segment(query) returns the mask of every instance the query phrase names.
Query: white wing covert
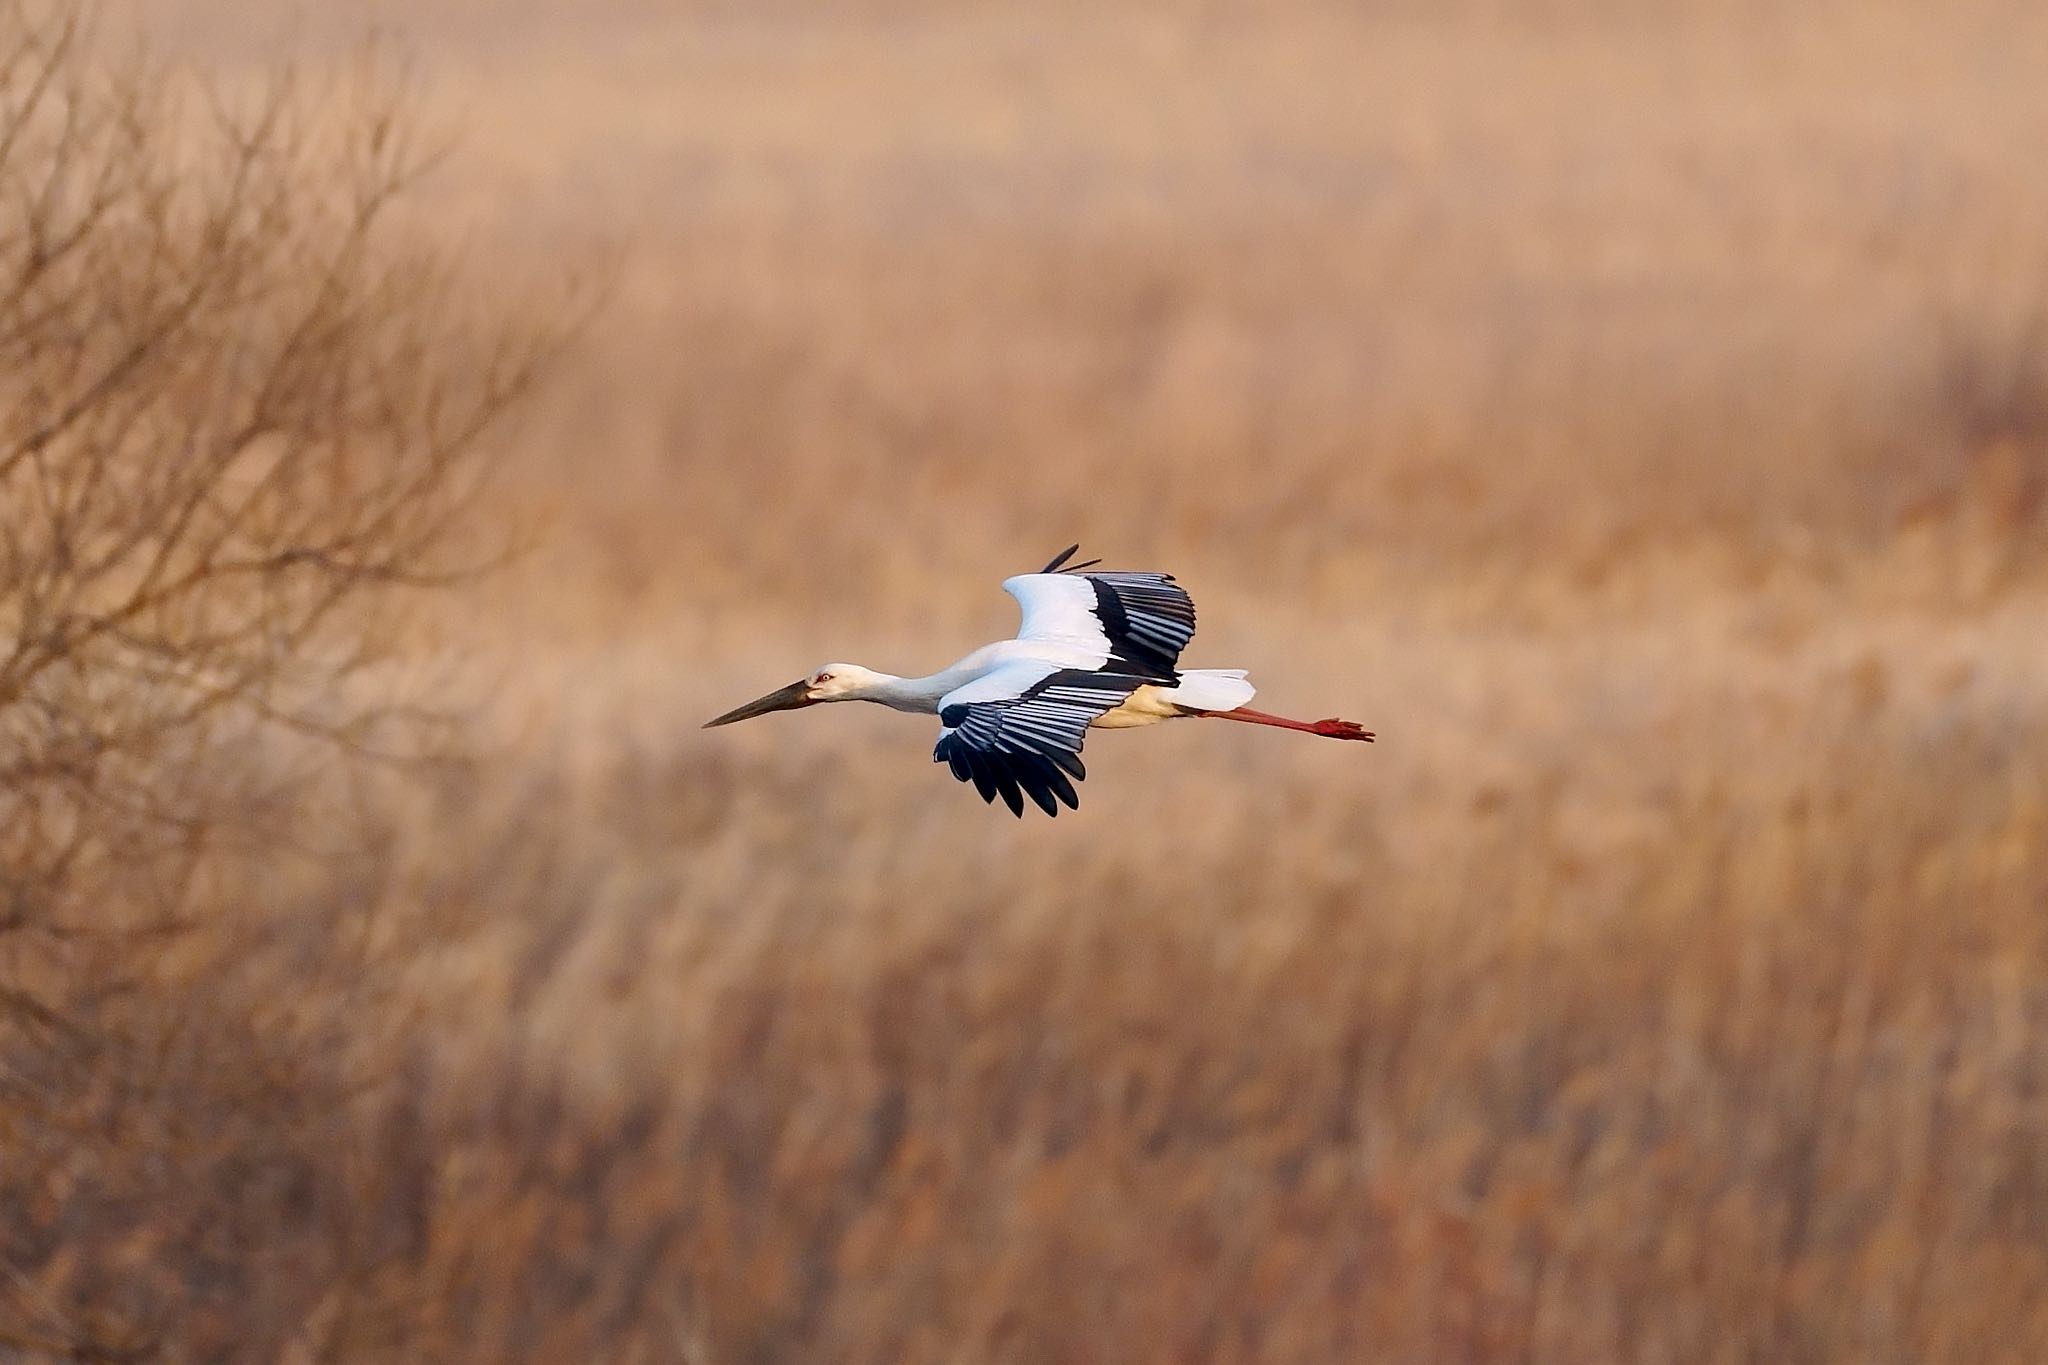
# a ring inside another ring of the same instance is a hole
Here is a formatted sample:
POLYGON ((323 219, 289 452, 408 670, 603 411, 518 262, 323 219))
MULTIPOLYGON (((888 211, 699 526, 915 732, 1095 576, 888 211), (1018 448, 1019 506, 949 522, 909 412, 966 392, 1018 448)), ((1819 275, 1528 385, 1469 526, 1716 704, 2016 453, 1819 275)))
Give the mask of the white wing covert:
POLYGON ((1076 545, 1054 559, 1043 572, 1005 579, 1003 586, 1023 607, 1018 639, 1098 647, 1104 655, 1101 667, 1149 677, 1175 678, 1179 656, 1196 632, 1196 612, 1191 598, 1169 574, 1130 572, 1080 573, 1083 565, 1061 571, 1061 566, 1079 549, 1076 545))

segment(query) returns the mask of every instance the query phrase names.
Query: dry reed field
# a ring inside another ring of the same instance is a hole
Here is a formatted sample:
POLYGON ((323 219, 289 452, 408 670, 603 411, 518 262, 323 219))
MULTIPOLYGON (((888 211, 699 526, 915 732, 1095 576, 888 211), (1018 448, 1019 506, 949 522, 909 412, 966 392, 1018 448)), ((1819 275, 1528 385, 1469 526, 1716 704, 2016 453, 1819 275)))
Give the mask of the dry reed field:
POLYGON ((2029 4, 1163 4, 450 0, 375 8, 113 0, 66 45, 62 6, 0 10, 0 770, 0 1353, 19 1360, 898 1362, 2026 1362, 2048 1357, 2048 92, 2048 14, 2029 4), (1262 707, 1371 725, 1374 748, 1199 724, 1093 738, 1079 812, 1015 822, 927 761, 933 723, 855 706, 700 732, 702 720, 830 658, 918 674, 1015 627, 997 583, 1076 539, 1115 566, 1176 572, 1202 608, 1190 665, 1251 667, 1262 707))

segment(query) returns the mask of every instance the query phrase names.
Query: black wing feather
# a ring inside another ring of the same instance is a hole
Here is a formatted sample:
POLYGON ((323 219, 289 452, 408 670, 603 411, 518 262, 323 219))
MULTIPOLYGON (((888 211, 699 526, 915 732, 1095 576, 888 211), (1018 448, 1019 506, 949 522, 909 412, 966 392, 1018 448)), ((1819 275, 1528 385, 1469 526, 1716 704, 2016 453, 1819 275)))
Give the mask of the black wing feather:
POLYGON ((1072 808, 1078 808, 1078 796, 1072 784, 1051 759, 1043 756, 1033 756, 1035 760, 1033 775, 1035 785, 1029 789, 1049 816, 1057 817, 1060 801, 1064 800, 1072 808))
MULTIPOLYGON (((1061 567, 1079 551, 1079 543, 1074 543, 1056 556, 1039 572, 1048 574, 1062 571, 1061 567)), ((1101 559, 1093 559, 1070 567, 1064 572, 1074 572, 1101 563, 1101 559)))
POLYGON ((1176 679, 1178 658, 1196 632, 1196 612, 1191 598, 1169 575, 1153 573, 1105 573, 1083 575, 1096 591, 1095 613, 1112 647, 1111 665, 1156 677, 1176 679))
POLYGON ((1014 765, 1001 763, 990 763, 991 775, 1000 793, 1014 815, 1021 818, 1024 807, 1014 765))
POLYGON ((1090 723, 1154 680, 1146 676, 1058 669, 1015 698, 952 704, 940 713, 945 730, 934 749, 934 761, 947 763, 957 779, 972 782, 988 803, 1000 794, 1013 813, 1021 817, 1026 796, 1052 816, 1060 803, 1079 808, 1074 783, 1085 778, 1085 769, 1078 755, 1090 723))
POLYGON ((1076 575, 1088 581, 1096 595, 1093 611, 1111 648, 1103 667, 1106 671, 1176 681, 1179 654, 1187 647, 1196 630, 1196 613, 1192 599, 1169 574, 1144 572, 1080 573, 1102 562, 1098 559, 1069 563, 1080 547, 1076 542, 1051 559, 1039 573, 1076 575))
POLYGON ((976 789, 986 803, 993 804, 997 793, 997 788, 985 756, 969 752, 966 759, 969 765, 971 779, 976 789))

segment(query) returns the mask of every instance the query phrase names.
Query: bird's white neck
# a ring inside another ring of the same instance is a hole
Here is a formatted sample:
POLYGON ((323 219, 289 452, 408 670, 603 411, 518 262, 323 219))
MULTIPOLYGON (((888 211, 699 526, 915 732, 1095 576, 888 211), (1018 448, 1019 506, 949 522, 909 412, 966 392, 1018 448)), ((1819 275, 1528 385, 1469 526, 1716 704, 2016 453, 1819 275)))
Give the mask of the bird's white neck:
POLYGON ((919 714, 937 714, 941 697, 972 678, 972 672, 955 667, 935 674, 909 678, 875 672, 862 682, 858 690, 848 693, 845 699, 873 702, 900 711, 919 714))

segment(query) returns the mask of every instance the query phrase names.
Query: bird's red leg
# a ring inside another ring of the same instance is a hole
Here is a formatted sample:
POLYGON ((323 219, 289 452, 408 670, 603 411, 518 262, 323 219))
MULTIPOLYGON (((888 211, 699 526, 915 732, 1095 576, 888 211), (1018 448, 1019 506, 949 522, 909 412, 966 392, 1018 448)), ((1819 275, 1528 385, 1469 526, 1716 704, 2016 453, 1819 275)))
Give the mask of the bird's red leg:
POLYGON ((1192 711, 1195 715, 1287 729, 1334 738, 1372 742, 1376 736, 1354 722, 1333 718, 1311 722, 1291 719, 1241 707, 1227 711, 1192 711))

